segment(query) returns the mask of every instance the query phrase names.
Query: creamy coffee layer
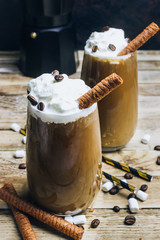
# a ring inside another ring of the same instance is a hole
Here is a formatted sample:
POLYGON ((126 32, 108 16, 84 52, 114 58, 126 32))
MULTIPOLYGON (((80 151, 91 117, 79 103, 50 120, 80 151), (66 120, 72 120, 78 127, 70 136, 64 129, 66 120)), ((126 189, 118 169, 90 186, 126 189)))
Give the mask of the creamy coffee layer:
POLYGON ((85 54, 88 54, 94 57, 96 57, 102 59, 107 58, 105 57, 110 58, 115 59, 113 58, 124 59, 130 57, 130 54, 122 56, 117 56, 120 51, 125 48, 128 44, 128 38, 125 38, 124 33, 125 32, 121 29, 111 28, 107 28, 107 30, 103 32, 93 32, 90 36, 88 40, 86 41, 85 50, 85 54))
POLYGON ((83 80, 77 79, 69 79, 67 75, 63 74, 59 75, 58 71, 51 74, 43 74, 36 78, 31 80, 28 84, 27 88, 29 95, 28 97, 29 101, 28 109, 32 116, 36 118, 40 118, 43 122, 65 123, 72 122, 82 117, 86 117, 96 109, 96 104, 95 104, 88 108, 83 110, 79 109, 79 103, 75 100, 85 93, 90 89, 84 82, 83 80))

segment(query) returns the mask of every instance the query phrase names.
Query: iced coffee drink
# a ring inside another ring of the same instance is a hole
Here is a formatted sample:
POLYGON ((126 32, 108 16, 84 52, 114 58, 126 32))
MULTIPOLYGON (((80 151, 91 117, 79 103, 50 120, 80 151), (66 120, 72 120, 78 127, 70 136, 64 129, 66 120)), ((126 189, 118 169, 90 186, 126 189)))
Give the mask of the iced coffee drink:
POLYGON ((81 77, 86 83, 88 86, 93 87, 98 82, 106 76, 114 72, 120 75, 123 79, 123 85, 110 94, 104 98, 98 104, 99 111, 101 132, 101 136, 103 151, 112 151, 117 150, 121 148, 130 140, 134 133, 136 127, 137 121, 137 66, 136 53, 133 53, 122 56, 117 56, 120 51, 128 44, 128 40, 124 36, 124 31, 120 29, 111 28, 107 27, 101 32, 93 32, 89 38, 86 43, 81 77))
POLYGON ((63 74, 58 74, 56 71, 51 74, 44 74, 37 78, 30 81, 28 85, 28 107, 27 130, 27 144, 26 148, 27 162, 27 175, 30 192, 38 203, 45 208, 62 215, 69 214, 76 214, 87 208, 91 203, 94 197, 97 193, 100 187, 101 175, 101 144, 99 124, 99 120, 96 103, 89 108, 83 109, 79 108, 76 99, 89 90, 89 88, 81 79, 69 79, 67 75, 63 74))

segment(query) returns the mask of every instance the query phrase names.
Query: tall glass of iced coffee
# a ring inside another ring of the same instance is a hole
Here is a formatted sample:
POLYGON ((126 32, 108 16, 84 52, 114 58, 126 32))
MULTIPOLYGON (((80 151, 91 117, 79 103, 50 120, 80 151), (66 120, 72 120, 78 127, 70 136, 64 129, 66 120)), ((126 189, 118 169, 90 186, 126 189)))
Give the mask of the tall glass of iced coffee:
POLYGON ((136 52, 122 56, 117 56, 120 51, 126 47, 128 43, 128 39, 124 38, 124 31, 120 29, 105 27, 102 32, 93 32, 89 38, 86 43, 84 56, 82 70, 81 78, 91 87, 95 85, 102 79, 106 76, 114 72, 120 75, 124 79, 123 85, 107 96, 101 101, 98 104, 100 120, 101 133, 102 147, 103 151, 114 151, 120 149, 130 140, 134 133, 136 127, 137 121, 137 98, 138 94, 137 85, 137 65, 136 52))
POLYGON ((91 203, 94 197, 97 193, 100 187, 101 175, 101 144, 99 124, 99 118, 97 110, 97 102, 90 107, 85 109, 79 109, 76 99, 82 95, 90 89, 81 79, 70 79, 64 74, 60 74, 56 71, 51 74, 44 74, 37 78, 30 81, 28 85, 28 107, 27 130, 27 144, 26 148, 27 162, 27 175, 30 192, 38 203, 45 208, 62 215, 69 214, 76 214, 87 208, 91 203))

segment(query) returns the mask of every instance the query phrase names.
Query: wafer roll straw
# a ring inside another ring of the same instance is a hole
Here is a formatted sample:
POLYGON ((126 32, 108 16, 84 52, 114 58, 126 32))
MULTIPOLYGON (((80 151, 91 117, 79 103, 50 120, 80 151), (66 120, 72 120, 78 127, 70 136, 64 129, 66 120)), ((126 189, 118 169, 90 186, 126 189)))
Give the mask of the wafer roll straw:
POLYGON ((128 44, 121 52, 119 52, 118 56, 121 56, 126 55, 130 53, 134 52, 138 49, 145 43, 153 36, 159 31, 159 26, 155 23, 153 22, 142 31, 144 32, 142 32, 135 38, 130 42, 128 44))
POLYGON ((68 222, 61 218, 51 214, 38 208, 30 203, 22 199, 16 195, 6 190, 4 185, 4 187, 2 188, 0 188, 0 199, 1 199, 9 204, 22 211, 30 215, 40 221, 52 227, 58 231, 76 240, 80 240, 81 239, 84 232, 85 231, 81 228, 68 222))
POLYGON ((25 129, 21 128, 19 132, 20 133, 25 136, 26 136, 26 129, 24 128, 25 129))
POLYGON ((102 156, 102 161, 117 168, 127 172, 129 172, 135 175, 136 176, 137 176, 148 181, 152 181, 153 178, 154 177, 148 174, 138 170, 129 166, 116 161, 107 157, 102 156))
POLYGON ((119 179, 118 178, 111 175, 103 171, 102 174, 103 176, 104 174, 104 177, 113 182, 117 184, 118 185, 119 185, 128 190, 135 193, 136 191, 136 187, 133 186, 127 183, 126 183, 123 181, 119 179))
POLYGON ((82 109, 87 108, 94 104, 96 102, 97 102, 103 98, 115 89, 120 86, 123 82, 122 78, 118 75, 115 72, 104 79, 96 85, 86 93, 76 100, 79 102, 79 108, 82 109))
MULTIPOLYGON (((25 215, 17 209, 15 208, 11 205, 11 209, 15 219, 18 227, 21 233, 23 239, 26 240, 37 240, 37 238, 33 230, 30 222, 27 216, 25 215)), ((16 191, 13 186, 14 185, 7 183, 9 184, 5 184, 5 186, 3 188, 8 191, 14 194, 15 195, 17 195, 16 191)))

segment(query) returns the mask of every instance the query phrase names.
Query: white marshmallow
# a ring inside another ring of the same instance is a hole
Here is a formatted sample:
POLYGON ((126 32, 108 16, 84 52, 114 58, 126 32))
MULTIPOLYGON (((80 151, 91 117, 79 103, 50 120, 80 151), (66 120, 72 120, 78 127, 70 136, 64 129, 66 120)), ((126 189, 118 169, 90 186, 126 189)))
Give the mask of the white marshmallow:
POLYGON ((141 200, 144 201, 148 198, 148 194, 140 190, 138 190, 137 194, 136 192, 136 197, 141 200))
POLYGON ((17 158, 21 158, 25 157, 25 151, 23 150, 18 150, 14 153, 14 157, 17 158))
POLYGON ((139 206, 137 200, 134 198, 129 198, 128 200, 129 208, 132 213, 137 213, 139 210, 139 206))
POLYGON ((150 141, 150 135, 149 134, 145 134, 141 140, 141 143, 146 144, 150 141))
POLYGON ((114 186, 113 182, 109 181, 106 182, 106 183, 102 185, 102 189, 104 192, 108 192, 110 190, 112 190, 110 189, 114 187, 114 186))
MULTIPOLYGON (((117 185, 120 190, 121 188, 122 190, 123 186, 119 185, 117 185)), ((120 180, 124 182, 127 183, 127 180, 125 179, 120 180)))
POLYGON ((69 215, 67 216, 65 216, 64 220, 65 220, 71 223, 72 225, 73 223, 73 217, 69 215))
POLYGON ((23 144, 26 144, 26 136, 23 136, 22 141, 23 144))
POLYGON ((18 132, 19 132, 19 131, 21 128, 18 124, 14 123, 10 125, 12 126, 10 127, 13 131, 18 132))
POLYGON ((86 216, 84 215, 76 215, 78 216, 73 216, 73 223, 76 224, 85 224, 86 222, 86 216))

